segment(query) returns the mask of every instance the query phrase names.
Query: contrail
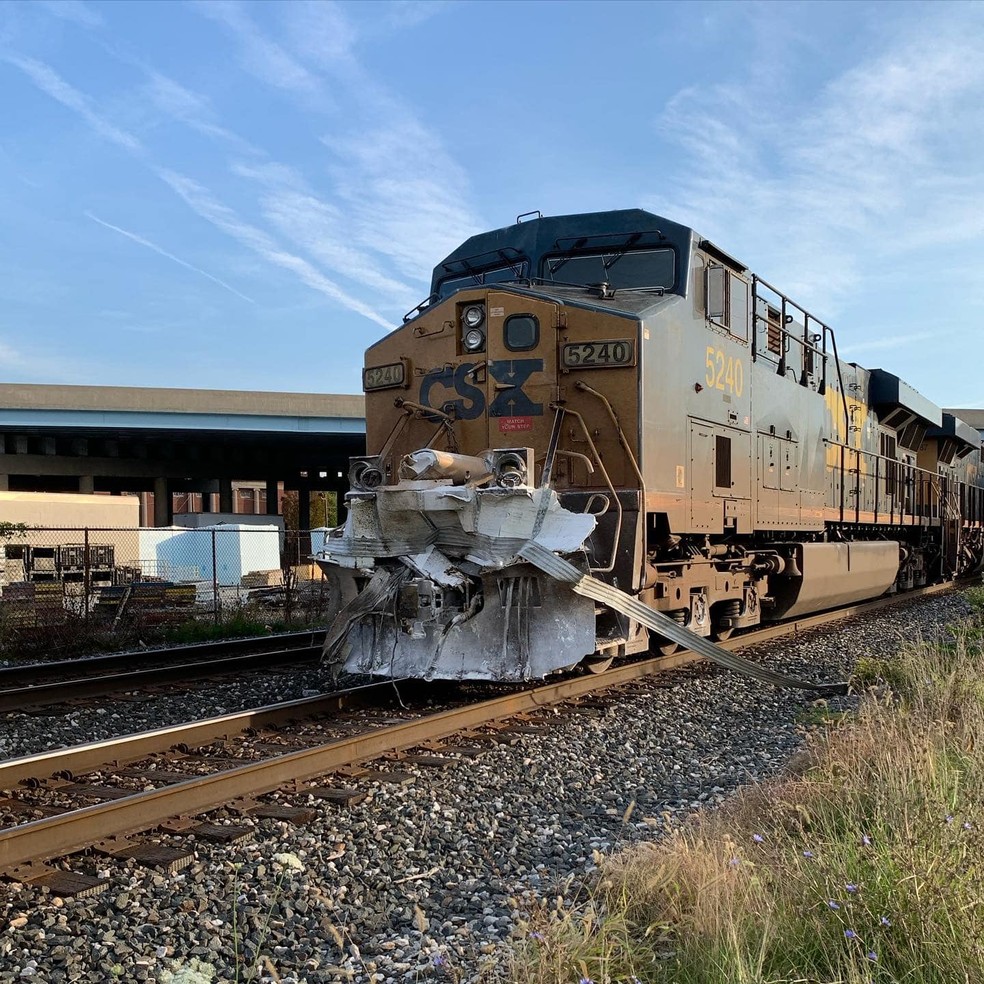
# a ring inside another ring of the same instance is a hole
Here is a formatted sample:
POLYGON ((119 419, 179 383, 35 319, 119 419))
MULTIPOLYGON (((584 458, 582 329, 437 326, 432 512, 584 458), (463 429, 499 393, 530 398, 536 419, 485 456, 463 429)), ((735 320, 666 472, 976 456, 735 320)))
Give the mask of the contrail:
POLYGON ((93 221, 124 236, 129 239, 148 248, 182 266, 212 281, 245 301, 255 304, 255 300, 247 296, 219 278, 189 263, 142 237, 103 220, 87 210, 84 214, 93 221))

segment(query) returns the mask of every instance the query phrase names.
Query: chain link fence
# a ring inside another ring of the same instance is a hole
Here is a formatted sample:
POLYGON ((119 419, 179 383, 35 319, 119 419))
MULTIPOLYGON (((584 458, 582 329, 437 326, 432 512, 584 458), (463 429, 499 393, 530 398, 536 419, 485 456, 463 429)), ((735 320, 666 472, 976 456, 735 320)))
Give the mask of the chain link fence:
POLYGON ((232 524, 201 528, 9 528, 0 536, 0 653, 13 656, 62 657, 70 653, 208 640, 233 635, 259 634, 322 624, 329 603, 326 581, 311 557, 323 541, 323 531, 285 531, 278 526, 232 524))

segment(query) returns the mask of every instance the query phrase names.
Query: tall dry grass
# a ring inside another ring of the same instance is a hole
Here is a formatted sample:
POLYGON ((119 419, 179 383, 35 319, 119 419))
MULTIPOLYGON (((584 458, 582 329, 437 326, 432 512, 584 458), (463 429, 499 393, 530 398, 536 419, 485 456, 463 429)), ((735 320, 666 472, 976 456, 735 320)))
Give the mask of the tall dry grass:
POLYGON ((801 770, 795 776, 750 789, 724 809, 706 815, 667 840, 630 849, 605 861, 588 900, 574 906, 561 901, 534 914, 508 976, 532 984, 578 981, 773 984, 800 982, 898 982, 930 984, 984 983, 984 836, 984 645, 979 621, 955 629, 947 643, 911 645, 890 663, 859 666, 864 683, 872 685, 857 714, 813 737, 801 770))

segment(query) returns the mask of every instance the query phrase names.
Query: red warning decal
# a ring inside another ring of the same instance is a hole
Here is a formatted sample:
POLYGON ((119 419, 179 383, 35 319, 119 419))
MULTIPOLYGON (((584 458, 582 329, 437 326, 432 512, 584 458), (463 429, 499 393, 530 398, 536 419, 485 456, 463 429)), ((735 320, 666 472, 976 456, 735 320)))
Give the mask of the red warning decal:
POLYGON ((512 432, 529 431, 533 430, 534 424, 534 418, 531 416, 507 416, 499 418, 499 428, 501 433, 512 432))

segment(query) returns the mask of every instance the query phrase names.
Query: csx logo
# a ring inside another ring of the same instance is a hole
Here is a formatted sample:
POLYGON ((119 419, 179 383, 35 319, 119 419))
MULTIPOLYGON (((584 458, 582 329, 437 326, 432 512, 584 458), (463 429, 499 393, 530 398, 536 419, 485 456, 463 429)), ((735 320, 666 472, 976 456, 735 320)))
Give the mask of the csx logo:
MULTIPOLYGON (((423 405, 452 414, 457 419, 469 420, 481 416, 486 410, 486 393, 474 383, 475 371, 478 367, 484 367, 486 363, 462 363, 456 367, 448 366, 429 372, 421 382, 419 402, 423 405)), ((489 375, 494 382, 495 395, 488 407, 488 416, 543 416, 543 404, 532 401, 522 389, 533 373, 543 371, 543 359, 496 360, 487 364, 489 375)))

